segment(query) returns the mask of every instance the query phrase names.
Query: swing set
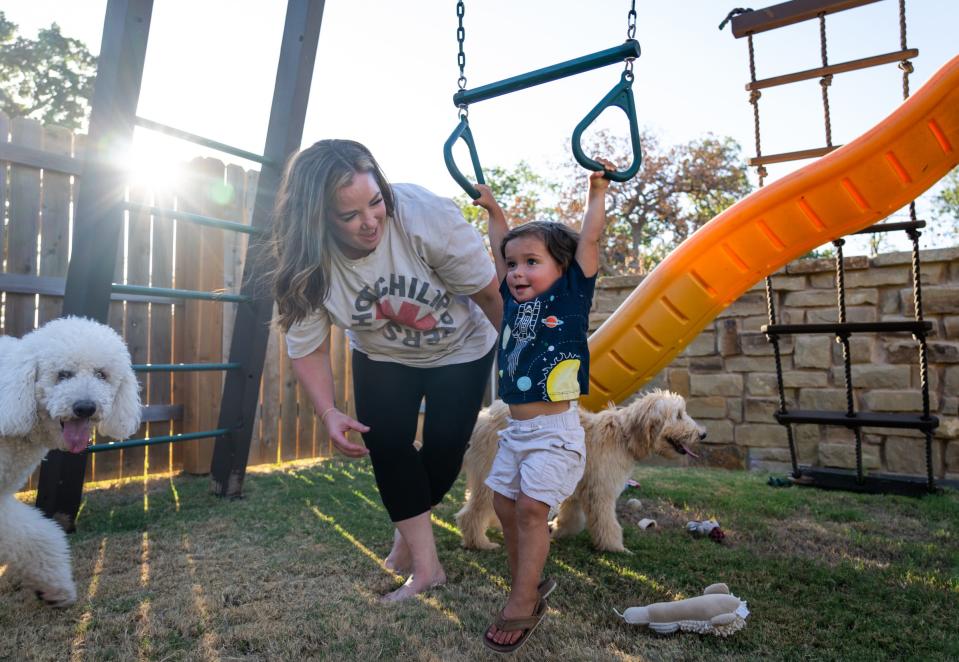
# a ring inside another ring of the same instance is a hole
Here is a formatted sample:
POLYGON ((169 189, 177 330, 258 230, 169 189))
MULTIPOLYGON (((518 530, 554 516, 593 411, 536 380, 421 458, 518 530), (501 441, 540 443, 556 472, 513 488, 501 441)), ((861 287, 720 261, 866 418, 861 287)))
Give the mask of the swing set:
POLYGON ((640 44, 635 40, 636 22, 635 0, 633 0, 627 18, 627 39, 623 44, 607 49, 472 89, 466 89, 464 40, 466 32, 463 23, 465 8, 463 0, 458 0, 456 9, 459 24, 457 29, 459 78, 457 82, 459 90, 453 96, 454 105, 458 108, 459 123, 444 144, 444 158, 447 168, 454 179, 472 199, 480 198, 480 193, 457 167, 452 152, 457 141, 462 138, 468 149, 476 183, 486 184, 468 120, 469 104, 474 103, 621 62, 626 64, 619 81, 574 128, 572 136, 572 151, 577 162, 590 171, 605 170, 605 177, 616 182, 625 182, 634 177, 641 167, 642 157, 632 85, 634 79, 633 61, 640 56, 640 44), (581 143, 583 132, 609 107, 618 107, 624 111, 628 119, 633 161, 625 170, 610 170, 584 153, 581 143))

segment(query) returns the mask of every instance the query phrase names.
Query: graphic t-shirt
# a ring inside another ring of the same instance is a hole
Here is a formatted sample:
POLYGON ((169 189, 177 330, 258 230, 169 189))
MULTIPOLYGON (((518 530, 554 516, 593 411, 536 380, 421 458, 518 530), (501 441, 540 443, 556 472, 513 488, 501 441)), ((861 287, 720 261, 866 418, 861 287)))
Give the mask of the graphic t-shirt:
POLYGON ((514 404, 538 401, 561 401, 574 400, 588 393, 589 355, 587 343, 588 317, 597 276, 586 277, 574 259, 566 272, 545 292, 530 301, 519 303, 513 298, 504 279, 499 288, 504 301, 504 316, 498 351, 499 397, 506 403, 514 404))
POLYGON ((350 260, 337 250, 331 251, 331 272, 329 292, 324 302, 300 323, 292 325, 286 336, 289 357, 300 358, 314 352, 327 337, 332 323, 346 330, 352 346, 375 360, 396 362, 416 368, 469 362, 483 357, 495 343, 496 331, 480 308, 469 297, 490 283, 496 272, 479 232, 465 221, 458 207, 450 199, 440 197, 421 187, 410 184, 394 184, 395 213, 383 223, 383 236, 375 250, 365 257, 350 260))

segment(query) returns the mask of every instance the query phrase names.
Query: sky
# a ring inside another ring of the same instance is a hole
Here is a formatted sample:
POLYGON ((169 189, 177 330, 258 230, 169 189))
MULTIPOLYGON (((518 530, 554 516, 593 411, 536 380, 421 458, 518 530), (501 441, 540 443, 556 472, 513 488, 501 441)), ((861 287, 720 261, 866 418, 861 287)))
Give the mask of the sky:
MULTIPOLYGON (((413 181, 450 197, 461 192, 444 167, 442 145, 458 121, 452 98, 458 78, 455 0, 327 0, 302 144, 329 137, 352 138, 368 145, 392 182, 413 181)), ((154 7, 138 115, 256 153, 263 149, 286 3, 281 0, 156 0, 154 7)), ((744 86, 749 79, 747 42, 716 28, 729 10, 742 2, 679 0, 639 3, 636 35, 643 53, 635 63, 634 92, 640 124, 653 131, 664 145, 686 142, 710 134, 735 138, 746 157, 754 155, 753 117, 744 86)), ((626 38, 628 0, 467 0, 464 19, 467 80, 471 88, 618 45, 626 38)), ((472 105, 469 120, 483 165, 510 167, 524 159, 548 179, 568 158, 571 129, 619 80, 620 64, 472 105)), ((833 142, 840 145, 860 135, 896 108, 902 98, 901 73, 894 64, 837 75, 830 89, 833 142)), ((815 80, 764 90, 760 104, 763 154, 825 146, 820 85, 815 80)), ((829 62, 836 63, 899 50, 898 0, 885 0, 826 17, 829 62)), ((908 47, 920 49, 910 84, 913 92, 940 67, 958 54, 959 1, 953 0, 907 0, 908 47)), ((84 41, 95 55, 99 51, 106 0, 3 0, 3 10, 26 37, 55 21, 65 35, 84 41)), ((821 66, 818 21, 807 22, 754 36, 758 79, 821 66)), ((139 162, 157 170, 203 152, 197 147, 138 129, 135 141, 139 162)), ((614 108, 595 124, 626 136, 625 116, 614 108)), ((808 162, 769 166, 769 182, 808 162)), ((456 149, 460 165, 467 172, 465 149, 456 149)))

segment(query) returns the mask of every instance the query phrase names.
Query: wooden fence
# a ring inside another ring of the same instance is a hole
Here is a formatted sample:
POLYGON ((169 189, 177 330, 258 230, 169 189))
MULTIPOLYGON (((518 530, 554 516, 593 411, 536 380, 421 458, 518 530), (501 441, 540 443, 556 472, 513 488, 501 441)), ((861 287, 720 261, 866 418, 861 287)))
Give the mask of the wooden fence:
MULTIPOLYGON (((0 277, 0 326, 3 334, 19 337, 60 314, 73 228, 73 213, 84 136, 24 118, 9 119, 0 112, 0 198, 3 268, 0 277)), ((148 211, 129 211, 116 263, 114 283, 238 293, 249 236, 154 215, 148 211)), ((113 299, 108 323, 126 339, 134 363, 226 362, 236 305, 209 301, 186 301, 141 296, 113 299)), ((331 449, 326 432, 294 378, 281 336, 273 332, 270 337, 249 461, 251 465, 330 455, 331 449)), ((173 190, 128 189, 129 202, 250 223, 257 173, 207 157, 189 162, 173 190)), ((140 373, 145 423, 135 437, 156 436, 216 428, 224 374, 216 372, 140 373)), ((204 474, 209 471, 213 439, 91 454, 86 479, 96 481, 178 470, 204 474)), ((337 402, 352 406, 347 342, 341 332, 334 330, 332 354, 337 402)), ((36 486, 36 475, 27 487, 36 486)))

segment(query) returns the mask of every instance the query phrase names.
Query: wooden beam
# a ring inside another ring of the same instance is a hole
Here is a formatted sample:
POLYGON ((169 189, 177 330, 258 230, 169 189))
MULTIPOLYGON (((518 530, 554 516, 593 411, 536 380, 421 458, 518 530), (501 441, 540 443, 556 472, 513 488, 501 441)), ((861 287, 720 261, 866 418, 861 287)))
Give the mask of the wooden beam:
POLYGON ((81 174, 81 161, 73 157, 28 147, 8 142, 0 141, 0 161, 8 162, 19 165, 74 175, 81 174))
POLYGON ((154 404, 141 406, 141 423, 168 421, 177 421, 182 420, 184 408, 182 404, 154 404))
POLYGON ((767 88, 821 77, 821 76, 837 74, 904 60, 917 57, 919 53, 918 49, 908 49, 846 62, 760 80, 746 84, 745 89, 749 91, 767 88))
MULTIPOLYGON (((230 431, 217 438, 211 465, 212 493, 225 497, 236 498, 241 497, 259 395, 261 377, 273 307, 273 298, 258 270, 262 268, 265 242, 250 242, 244 268, 241 292, 250 301, 237 306, 229 357, 230 363, 242 363, 245 368, 227 373, 224 387, 218 428, 230 431)), ((307 104, 309 97, 325 0, 287 0, 287 11, 267 132, 264 155, 269 161, 260 171, 251 224, 257 230, 268 231, 272 222, 272 210, 284 163, 300 147, 307 104)))
MULTIPOLYGON (((110 149, 123 149, 132 141, 135 113, 139 95, 154 0, 108 0, 97 67, 83 170, 79 182, 74 214, 72 254, 67 273, 62 314, 84 316, 106 323, 109 315, 111 287, 124 220, 124 174, 106 161, 110 149)), ((52 451, 41 465, 36 506, 61 524, 65 531, 71 532, 80 506, 87 459, 85 454, 71 454, 61 451, 52 451)))
POLYGON ((873 3, 880 0, 792 0, 786 2, 738 15, 733 18, 731 22, 734 37, 739 38, 793 24, 815 18, 821 13, 829 14, 862 6, 873 3))
POLYGON ((841 146, 836 145, 829 147, 824 147, 770 155, 749 158, 749 165, 754 166, 792 161, 819 157, 829 153, 841 146))

